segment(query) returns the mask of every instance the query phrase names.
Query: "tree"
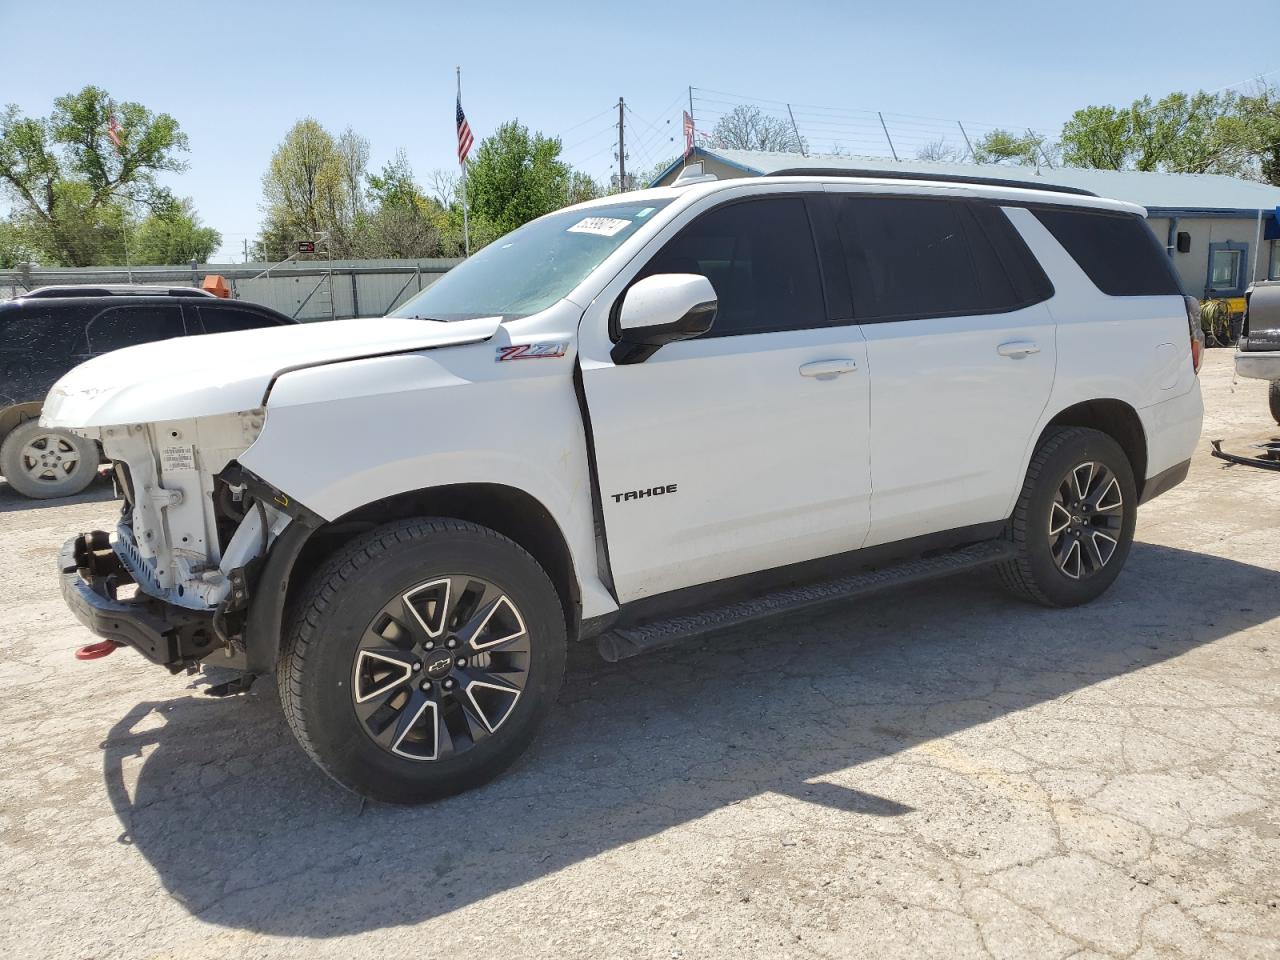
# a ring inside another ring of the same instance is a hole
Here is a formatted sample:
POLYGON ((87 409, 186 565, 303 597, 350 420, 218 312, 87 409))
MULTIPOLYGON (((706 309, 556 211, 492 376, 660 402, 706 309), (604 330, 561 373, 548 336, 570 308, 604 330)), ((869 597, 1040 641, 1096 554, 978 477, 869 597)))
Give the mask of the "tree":
POLYGON ((973 160, 978 163, 1025 165, 1036 165, 1042 162, 1052 166, 1051 158, 1056 151, 1055 146, 1047 145, 1046 136, 1030 131, 1020 135, 1004 129, 995 129, 979 139, 973 148, 973 160))
POLYGON ((568 203, 572 185, 569 166, 559 159, 561 144, 558 138, 530 132, 516 120, 501 125, 494 134, 481 141, 468 168, 466 188, 473 232, 472 249, 477 248, 476 237, 492 234, 491 239, 568 203))
POLYGON ((273 153, 263 184, 266 216, 262 231, 261 244, 270 258, 287 255, 299 240, 314 240, 318 232, 327 232, 334 257, 349 257, 355 248, 363 209, 363 191, 369 147, 367 142, 349 129, 336 139, 313 118, 307 117, 297 122, 273 153))
POLYGON ((214 229, 202 226, 189 198, 183 199, 168 209, 150 214, 131 233, 129 240, 131 262, 138 264, 173 265, 191 261, 206 262, 221 244, 221 234, 214 229))
POLYGON ((803 153, 807 151, 807 142, 798 136, 790 120, 763 113, 757 105, 741 104, 722 116, 713 129, 711 139, 718 146, 731 149, 803 153))
POLYGON ((361 256, 393 258, 414 258, 440 256, 441 232, 449 219, 443 206, 425 195, 417 183, 405 151, 399 150, 392 161, 384 165, 380 173, 369 175, 368 197, 373 206, 359 244, 361 256))
POLYGON ((1274 87, 1260 85, 1254 94, 1173 92, 1154 102, 1146 95, 1125 108, 1091 105, 1075 112, 1064 126, 1061 137, 1064 161, 1071 165, 1104 169, 1204 173, 1262 177, 1272 176, 1280 138, 1280 100, 1274 87))
POLYGON ((965 156, 965 152, 950 144, 945 138, 940 138, 926 144, 915 152, 917 159, 941 162, 961 162, 965 156))
POLYGON ((56 98, 52 114, 43 118, 25 117, 14 104, 0 112, 0 180, 14 201, 17 217, 31 246, 47 261, 77 267, 114 259, 122 249, 120 232, 126 209, 138 205, 152 209, 165 209, 174 201, 169 191, 158 183, 157 174, 187 169, 177 154, 188 151, 188 141, 175 119, 167 114, 154 114, 137 102, 114 103, 103 89, 88 85, 79 92, 56 98), (107 135, 112 117, 118 122, 120 145, 116 148, 107 135))

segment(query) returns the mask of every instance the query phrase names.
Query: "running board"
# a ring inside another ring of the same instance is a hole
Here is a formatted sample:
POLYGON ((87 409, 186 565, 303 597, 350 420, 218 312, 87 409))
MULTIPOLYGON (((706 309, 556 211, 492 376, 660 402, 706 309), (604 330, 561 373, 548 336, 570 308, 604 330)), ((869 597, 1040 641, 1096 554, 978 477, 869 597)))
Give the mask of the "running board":
POLYGON ((995 540, 976 544, 941 554, 823 582, 790 587, 709 609, 637 626, 617 628, 601 635, 597 642, 600 654, 606 661, 614 662, 673 645, 702 634, 743 625, 781 613, 793 612, 835 601, 863 597, 880 591, 990 566, 1013 557, 1015 549, 1011 541, 995 540))

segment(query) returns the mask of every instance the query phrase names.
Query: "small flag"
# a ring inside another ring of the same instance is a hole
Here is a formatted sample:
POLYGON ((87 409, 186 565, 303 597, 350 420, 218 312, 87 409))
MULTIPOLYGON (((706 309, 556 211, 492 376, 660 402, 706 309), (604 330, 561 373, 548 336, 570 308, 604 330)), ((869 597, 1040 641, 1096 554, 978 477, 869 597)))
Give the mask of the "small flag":
POLYGON ((693 119, 687 111, 683 111, 683 129, 685 140, 685 155, 687 156, 693 152, 695 131, 693 119))
POLYGON ((122 144, 121 129, 118 122, 113 114, 109 116, 107 135, 119 152, 122 149, 122 144))
POLYGON ((462 108, 459 95, 457 102, 456 115, 458 142, 458 158, 460 165, 464 165, 474 141, 472 133, 462 108))

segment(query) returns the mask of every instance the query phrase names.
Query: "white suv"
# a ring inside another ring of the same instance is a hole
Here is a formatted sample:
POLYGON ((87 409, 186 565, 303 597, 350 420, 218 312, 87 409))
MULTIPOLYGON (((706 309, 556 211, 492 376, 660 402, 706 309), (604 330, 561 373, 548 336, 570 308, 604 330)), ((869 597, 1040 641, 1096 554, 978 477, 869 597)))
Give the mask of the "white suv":
POLYGON ((604 198, 544 216, 486 247, 388 317, 197 337, 133 347, 88 361, 58 382, 44 406, 44 422, 102 442, 125 498, 118 528, 69 540, 62 554, 63 595, 79 619, 107 641, 84 649, 87 657, 127 644, 175 672, 207 660, 243 671, 221 694, 273 671, 292 730, 317 763, 344 786, 382 800, 413 803, 458 791, 494 777, 526 748, 560 687, 567 641, 592 637, 614 659, 775 612, 987 564, 1021 595, 1055 607, 1090 601, 1112 584, 1130 550, 1137 506, 1183 479, 1201 430, 1197 321, 1139 207, 1064 189, 1004 183, 813 172, 728 182, 694 176, 675 186, 604 198))

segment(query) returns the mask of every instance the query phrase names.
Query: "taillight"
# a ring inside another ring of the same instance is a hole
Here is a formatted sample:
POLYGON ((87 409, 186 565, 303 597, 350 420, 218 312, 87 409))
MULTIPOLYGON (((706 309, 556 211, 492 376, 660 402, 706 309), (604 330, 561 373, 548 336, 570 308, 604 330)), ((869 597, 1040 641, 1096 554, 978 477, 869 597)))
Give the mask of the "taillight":
POLYGON ((1204 337, 1200 315, 1200 303, 1196 298, 1189 296, 1184 296, 1184 301, 1187 312, 1190 339, 1191 355, 1193 366, 1193 371, 1198 375, 1202 365, 1204 346, 1204 337))

